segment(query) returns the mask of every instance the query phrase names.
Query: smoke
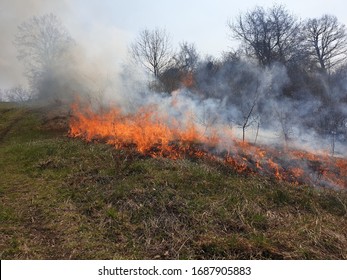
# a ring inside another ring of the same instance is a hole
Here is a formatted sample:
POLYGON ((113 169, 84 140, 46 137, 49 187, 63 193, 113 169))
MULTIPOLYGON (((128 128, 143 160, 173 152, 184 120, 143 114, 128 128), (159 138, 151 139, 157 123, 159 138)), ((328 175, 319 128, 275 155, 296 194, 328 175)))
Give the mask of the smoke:
POLYGON ((17 26, 22 22, 35 15, 51 12, 62 13, 68 9, 67 1, 63 0, 62 1, 46 0, 48 1, 40 0, 29 0, 25 1, 17 0, 2 0, 0 3, 0 27, 1 25, 0 40, 1 49, 0 56, 0 87, 6 88, 16 86, 19 84, 26 85, 27 81, 23 74, 24 68, 22 64, 17 59, 17 53, 13 44, 14 36, 17 31, 17 26))
MULTIPOLYGON (((183 87, 171 93, 149 91, 144 79, 138 79, 139 75, 133 75, 132 68, 125 68, 122 76, 125 80, 124 86, 109 97, 106 108, 104 102, 94 102, 93 112, 84 102, 73 106, 73 118, 70 127, 70 136, 81 137, 87 140, 100 139, 119 148, 135 147, 140 153, 153 156, 165 156, 178 159, 183 151, 191 156, 202 158, 207 155, 214 159, 219 159, 230 165, 239 172, 255 172, 298 184, 331 187, 346 187, 345 165, 346 161, 330 157, 324 152, 332 144, 331 139, 326 139, 309 125, 305 125, 305 120, 309 123, 315 120, 321 106, 321 102, 303 102, 282 96, 289 79, 285 66, 277 64, 266 68, 253 66, 247 62, 240 61, 233 65, 235 72, 244 71, 241 76, 225 76, 225 71, 220 71, 223 75, 218 74, 213 77, 207 73, 199 73, 204 77, 198 91, 183 87), (245 144, 240 141, 244 127, 247 127, 245 144), (251 129, 257 132, 257 145, 248 144, 256 141, 251 129), (210 90, 218 86, 218 91, 210 90), (314 153, 306 153, 300 150, 310 151, 314 153)), ((335 154, 346 156, 343 141, 334 141, 335 154)), ((204 63, 202 63, 200 71, 204 70, 204 63)))
POLYGON ((346 156, 346 105, 340 102, 345 96, 347 82, 345 78, 337 79, 335 88, 329 88, 323 78, 314 77, 323 85, 319 92, 314 89, 303 87, 291 91, 292 96, 285 96, 286 87, 292 82, 287 67, 277 63, 267 67, 259 67, 255 63, 240 59, 231 59, 223 61, 201 61, 194 74, 197 86, 193 89, 181 88, 172 93, 159 93, 148 90, 148 78, 137 65, 130 64, 126 58, 129 35, 125 31, 105 24, 96 18, 79 21, 82 16, 76 17, 76 8, 68 1, 54 1, 32 0, 28 1, 10 0, 1 1, 0 18, 2 29, 0 39, 2 50, 0 54, 0 87, 14 87, 20 84, 27 86, 24 66, 16 58, 17 54, 13 42, 19 24, 34 16, 38 16, 52 12, 57 15, 68 30, 75 43, 69 49, 48 71, 44 72, 36 87, 38 96, 48 99, 65 99, 72 101, 76 95, 90 97, 96 105, 115 104, 122 109, 124 113, 132 113, 144 106, 152 106, 161 115, 178 120, 183 128, 193 121, 204 135, 211 135, 217 131, 221 140, 220 148, 229 141, 225 139, 225 130, 231 129, 234 135, 247 141, 275 145, 291 145, 299 148, 329 150, 333 140, 337 154, 346 156), (330 107, 325 105, 330 97, 330 107))
MULTIPOLYGON (((179 127, 186 128, 192 120, 200 132, 208 138, 217 133, 220 140, 219 146, 220 150, 226 149, 230 143, 229 134, 225 132, 231 129, 234 137, 242 138, 244 132, 246 141, 277 146, 287 146, 308 151, 331 153, 332 136, 329 132, 325 134, 314 127, 320 119, 325 120, 329 117, 333 117, 330 109, 326 108, 321 99, 308 90, 300 89, 299 98, 293 98, 284 95, 285 88, 290 82, 290 78, 284 65, 276 64, 264 68, 243 60, 230 63, 223 63, 213 74, 210 67, 206 67, 207 62, 202 62, 196 74, 198 89, 190 90, 183 87, 171 93, 149 91, 143 75, 132 68, 125 67, 119 80, 121 86, 109 96, 109 104, 113 102, 127 114, 137 112, 140 108, 149 107, 168 120, 173 119, 179 122, 179 127)), ((346 142, 341 133, 335 144, 334 155, 346 156, 346 142)), ((333 108, 334 112, 343 111, 344 105, 333 108)), ((326 124, 330 129, 334 129, 333 125, 326 124)))
POLYGON ((104 94, 109 94, 112 86, 112 91, 119 87, 119 76, 120 68, 126 53, 126 43, 128 34, 122 30, 105 24, 98 18, 87 18, 80 14, 82 9, 76 9, 73 2, 64 0, 60 1, 50 0, 30 0, 26 1, 16 0, 3 0, 0 4, 0 23, 2 27, 0 39, 1 48, 0 57, 0 88, 6 89, 21 86, 26 88, 31 86, 25 74, 27 70, 24 62, 17 59, 18 52, 13 42, 16 34, 18 34, 18 26, 32 18, 52 13, 58 17, 76 44, 70 46, 69 50, 52 65, 41 73, 41 77, 35 81, 35 94, 42 98, 53 99, 70 98, 75 94, 89 95, 97 92, 104 94))

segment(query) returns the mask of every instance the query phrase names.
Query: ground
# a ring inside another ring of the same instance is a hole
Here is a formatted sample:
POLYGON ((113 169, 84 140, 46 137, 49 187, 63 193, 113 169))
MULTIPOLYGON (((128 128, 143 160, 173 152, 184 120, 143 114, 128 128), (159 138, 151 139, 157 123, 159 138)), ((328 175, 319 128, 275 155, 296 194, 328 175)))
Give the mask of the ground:
POLYGON ((68 109, 63 110, 50 106, 30 106, 7 103, 0 103, 0 259, 347 259, 347 195, 345 190, 318 189, 308 186, 298 186, 255 175, 239 174, 221 162, 188 158, 177 160, 145 157, 131 150, 119 150, 102 143, 87 143, 79 139, 72 139, 67 136, 68 109))

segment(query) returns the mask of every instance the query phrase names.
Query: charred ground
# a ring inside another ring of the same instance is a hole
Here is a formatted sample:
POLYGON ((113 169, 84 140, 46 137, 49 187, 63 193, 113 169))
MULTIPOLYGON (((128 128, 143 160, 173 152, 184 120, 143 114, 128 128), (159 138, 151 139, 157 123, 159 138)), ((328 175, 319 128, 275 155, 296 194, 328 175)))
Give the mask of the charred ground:
POLYGON ((1 103, 0 111, 0 258, 5 259, 347 259, 347 253, 347 195, 345 191, 319 189, 308 186, 297 186, 253 174, 239 174, 223 163, 206 159, 190 158, 175 160, 145 157, 130 148, 117 150, 102 143, 87 143, 82 140, 67 138, 67 109, 62 113, 46 107, 20 107, 15 104, 1 103))

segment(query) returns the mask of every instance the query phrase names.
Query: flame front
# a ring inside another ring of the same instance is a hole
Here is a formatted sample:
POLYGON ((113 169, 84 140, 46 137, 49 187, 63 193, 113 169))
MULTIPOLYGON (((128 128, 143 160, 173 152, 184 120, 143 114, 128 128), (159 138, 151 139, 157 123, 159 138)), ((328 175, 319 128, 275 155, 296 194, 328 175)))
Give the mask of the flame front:
POLYGON ((192 117, 187 116, 183 122, 162 113, 158 113, 154 105, 141 107, 137 112, 130 114, 122 113, 121 109, 116 107, 106 110, 94 110, 89 106, 82 106, 77 102, 72 107, 72 117, 70 123, 69 136, 82 138, 88 141, 102 141, 113 146, 118 149, 133 148, 141 154, 153 157, 167 157, 173 159, 186 157, 207 158, 221 161, 230 166, 238 172, 248 174, 259 174, 269 176, 281 181, 287 181, 299 185, 307 184, 317 186, 347 188, 347 160, 343 158, 336 158, 325 155, 313 154, 305 151, 276 149, 267 146, 253 145, 247 142, 243 142, 232 136, 229 128, 209 129, 208 133, 193 121, 192 117))
POLYGON ((85 109, 80 109, 77 103, 72 107, 74 117, 70 123, 70 136, 83 138, 88 141, 97 140, 103 140, 108 144, 112 145, 118 148, 130 146, 134 146, 138 152, 149 155, 153 157, 160 156, 164 156, 172 158, 179 158, 182 153, 190 149, 192 144, 197 143, 202 143, 214 145, 216 141, 215 137, 207 137, 200 133, 198 129, 192 121, 188 121, 183 128, 177 120, 155 113, 155 106, 142 107, 134 114, 122 114, 120 109, 113 108, 103 113, 96 113, 89 106, 85 109))

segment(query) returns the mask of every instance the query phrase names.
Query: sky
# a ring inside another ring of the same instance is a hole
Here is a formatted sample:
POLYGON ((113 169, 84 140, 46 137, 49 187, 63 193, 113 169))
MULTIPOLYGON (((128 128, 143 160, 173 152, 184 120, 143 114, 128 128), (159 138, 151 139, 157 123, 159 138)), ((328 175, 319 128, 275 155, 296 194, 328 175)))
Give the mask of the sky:
POLYGON ((120 63, 126 59, 128 46, 144 28, 152 29, 157 27, 165 29, 171 36, 173 46, 177 49, 180 42, 184 41, 195 44, 200 54, 205 55, 211 55, 218 58, 224 52, 235 46, 235 42, 231 40, 227 25, 228 20, 231 20, 240 14, 257 6, 270 7, 275 4, 282 4, 292 13, 300 19, 319 17, 325 13, 336 15, 341 23, 347 24, 347 2, 343 0, 293 0, 289 1, 253 0, 234 1, 230 0, 177 0, 173 1, 157 0, 98 0, 0 0, 0 43, 1 47, 0 58, 0 88, 9 87, 25 82, 23 75, 23 68, 16 58, 16 50, 13 45, 13 40, 18 24, 35 15, 40 15, 51 12, 59 17, 77 43, 85 46, 86 59, 94 59, 96 65, 104 65, 104 63, 120 63))

